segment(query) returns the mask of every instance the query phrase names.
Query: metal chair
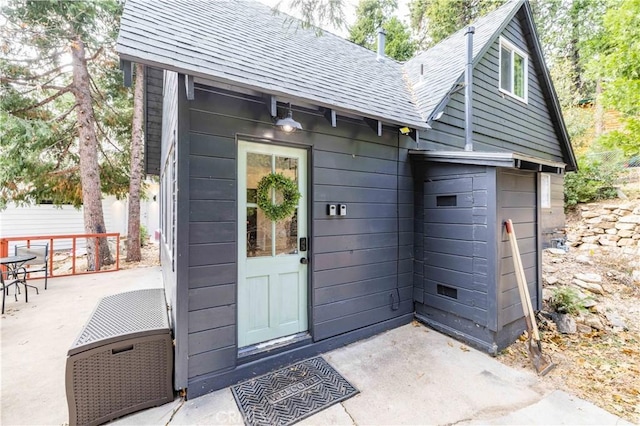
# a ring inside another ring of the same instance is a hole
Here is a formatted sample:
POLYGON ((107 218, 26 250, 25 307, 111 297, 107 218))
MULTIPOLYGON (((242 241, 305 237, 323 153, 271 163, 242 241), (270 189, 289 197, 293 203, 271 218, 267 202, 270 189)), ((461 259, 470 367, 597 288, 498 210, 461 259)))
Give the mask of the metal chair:
MULTIPOLYGON (((2 307, 1 314, 4 314, 5 310, 5 298, 7 294, 8 296, 9 289, 12 285, 16 285, 16 290, 14 294, 15 301, 17 301, 17 295, 19 292, 19 284, 21 283, 26 284, 26 271, 24 268, 20 268, 16 271, 10 272, 0 271, 0 287, 2 291, 2 307), (22 278, 19 278, 18 274, 22 274, 22 278)), ((27 288, 25 284, 25 296, 27 299, 27 288)))
POLYGON ((36 256, 36 258, 30 261, 25 266, 26 273, 44 272, 45 284, 45 291, 47 288, 49 255, 48 244, 32 244, 29 246, 15 246, 15 255, 29 255, 36 256))

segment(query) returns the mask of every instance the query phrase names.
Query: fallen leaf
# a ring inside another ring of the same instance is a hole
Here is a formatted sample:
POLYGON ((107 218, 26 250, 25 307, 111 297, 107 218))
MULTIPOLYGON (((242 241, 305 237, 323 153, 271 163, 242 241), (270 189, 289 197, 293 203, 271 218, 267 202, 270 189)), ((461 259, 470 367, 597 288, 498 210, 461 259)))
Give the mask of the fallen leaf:
POLYGON ((462 346, 461 344, 460 349, 465 352, 469 352, 470 350, 469 348, 463 345, 462 346))

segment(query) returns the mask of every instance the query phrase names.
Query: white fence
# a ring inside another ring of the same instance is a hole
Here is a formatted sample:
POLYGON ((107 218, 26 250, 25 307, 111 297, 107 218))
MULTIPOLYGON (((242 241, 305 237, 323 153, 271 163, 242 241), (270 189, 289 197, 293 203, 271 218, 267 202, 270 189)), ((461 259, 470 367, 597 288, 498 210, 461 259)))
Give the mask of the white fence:
MULTIPOLYGON (((84 226, 83 209, 76 209, 71 206, 38 205, 26 207, 19 207, 13 204, 9 204, 6 210, 0 211, 0 237, 59 235, 85 234, 84 226)), ((118 200, 114 197, 106 197, 103 201, 103 211, 107 233, 119 233, 125 237, 128 229, 128 200, 118 200)), ((149 188, 148 195, 149 199, 141 202, 141 223, 148 230, 150 237, 154 238, 154 232, 159 226, 159 203, 153 199, 157 191, 157 185, 149 188)), ((56 243, 55 250, 70 250, 72 244, 71 240, 63 240, 56 243)), ((76 251, 85 251, 85 239, 78 239, 76 251)), ((13 253, 15 244, 10 244, 9 253, 13 253)))

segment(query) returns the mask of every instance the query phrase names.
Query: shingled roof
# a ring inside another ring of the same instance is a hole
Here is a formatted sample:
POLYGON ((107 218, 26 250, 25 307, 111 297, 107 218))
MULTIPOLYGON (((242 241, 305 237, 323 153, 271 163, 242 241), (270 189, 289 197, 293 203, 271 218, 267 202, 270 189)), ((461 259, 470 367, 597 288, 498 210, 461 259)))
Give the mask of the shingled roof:
POLYGON ((170 1, 126 0, 117 47, 121 58, 183 73, 240 85, 273 95, 301 99, 313 104, 374 119, 422 129, 426 128, 424 119, 420 114, 403 79, 402 64, 390 59, 377 60, 376 53, 327 32, 319 37, 313 29, 303 29, 287 20, 287 15, 274 13, 268 6, 254 1, 170 1))
MULTIPOLYGON (((122 59, 251 89, 258 92, 335 110, 341 112, 417 129, 428 129, 432 115, 446 105, 449 93, 463 79, 466 57, 465 29, 460 30, 430 49, 417 55, 404 65, 389 58, 378 59, 376 53, 328 32, 319 37, 314 29, 303 29, 284 13, 275 14, 270 7, 252 0, 228 0, 212 1, 190 0, 151 1, 145 0, 127 0, 116 48, 122 59)), ((473 55, 476 64, 514 16, 523 8, 530 27, 534 32, 530 7, 522 0, 510 0, 502 6, 473 23, 475 29, 473 55)), ((556 95, 546 67, 539 68, 543 86, 569 170, 575 168, 575 161, 556 95)), ((538 40, 533 36, 533 54, 543 63, 542 52, 538 40)))
MULTIPOLYGON (((449 92, 459 81, 463 80, 466 61, 466 28, 463 28, 426 51, 420 53, 404 64, 405 74, 413 90, 414 100, 422 117, 427 121, 437 109, 440 103, 446 101, 446 97, 449 92)), ((522 0, 512 0, 476 21, 472 24, 475 29, 473 40, 473 53, 474 63, 484 54, 491 44, 499 35, 523 4, 522 0)))

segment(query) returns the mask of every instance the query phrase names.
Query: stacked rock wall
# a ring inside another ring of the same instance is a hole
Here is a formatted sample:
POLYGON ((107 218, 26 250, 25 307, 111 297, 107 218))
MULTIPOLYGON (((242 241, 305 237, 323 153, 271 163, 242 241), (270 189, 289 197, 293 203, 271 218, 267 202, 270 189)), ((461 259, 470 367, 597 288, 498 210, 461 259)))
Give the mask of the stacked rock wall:
POLYGON ((580 212, 581 220, 574 224, 569 224, 567 236, 568 245, 583 250, 596 250, 606 248, 618 248, 629 254, 640 253, 640 201, 615 204, 604 204, 596 203, 580 205, 580 212))

